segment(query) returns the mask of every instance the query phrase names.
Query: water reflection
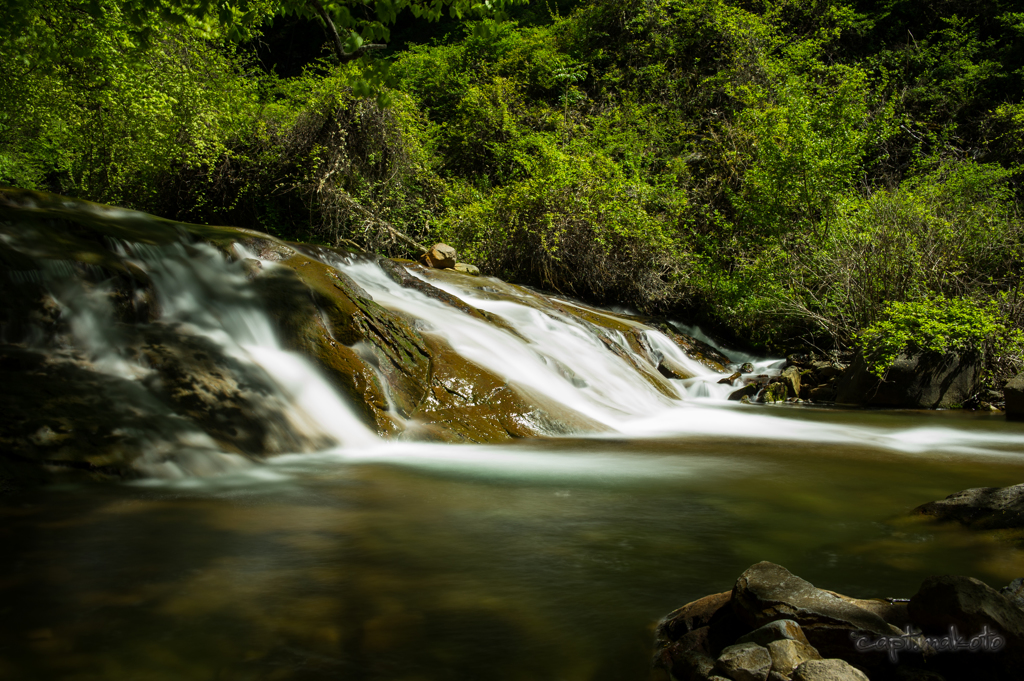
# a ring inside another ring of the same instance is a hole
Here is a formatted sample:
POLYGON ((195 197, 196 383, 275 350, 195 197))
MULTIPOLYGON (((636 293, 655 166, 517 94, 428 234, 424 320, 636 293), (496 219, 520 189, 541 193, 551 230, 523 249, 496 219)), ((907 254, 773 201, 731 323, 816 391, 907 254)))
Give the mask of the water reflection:
MULTIPOLYGON (((999 586, 1018 576, 1024 554, 1000 535, 973 533, 904 517, 912 507, 969 486, 1019 483, 1024 467, 1018 460, 906 454, 867 446, 689 437, 657 440, 535 441, 502 448, 403 446, 284 458, 252 475, 149 487, 108 487, 53 491, 3 507, 2 538, 10 558, 0 566, 0 677, 16 679, 268 679, 449 680, 477 679, 603 681, 645 678, 653 621, 676 606, 705 594, 730 589, 738 573, 757 560, 772 560, 823 587, 858 596, 910 596, 927 574, 963 572, 999 586)), ((961 423, 929 416, 928 425, 961 428, 961 423)))

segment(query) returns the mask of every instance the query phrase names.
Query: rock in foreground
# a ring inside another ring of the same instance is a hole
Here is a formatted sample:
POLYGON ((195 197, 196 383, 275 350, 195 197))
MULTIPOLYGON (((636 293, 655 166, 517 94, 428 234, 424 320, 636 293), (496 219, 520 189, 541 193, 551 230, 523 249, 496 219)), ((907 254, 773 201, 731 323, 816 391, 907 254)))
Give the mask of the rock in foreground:
POLYGON ((928 578, 909 603, 857 599, 818 588, 776 564, 765 561, 752 566, 739 577, 732 591, 705 597, 675 610, 658 625, 653 678, 693 681, 743 680, 774 681, 851 681, 905 679, 940 681, 1019 678, 1024 648, 1024 614, 1014 597, 1014 584, 1000 593, 975 579, 953 576, 928 578), (944 642, 952 625, 962 641, 950 639, 953 645, 974 646, 972 654, 966 647, 952 650, 944 642), (988 633, 983 645, 977 635, 988 633))

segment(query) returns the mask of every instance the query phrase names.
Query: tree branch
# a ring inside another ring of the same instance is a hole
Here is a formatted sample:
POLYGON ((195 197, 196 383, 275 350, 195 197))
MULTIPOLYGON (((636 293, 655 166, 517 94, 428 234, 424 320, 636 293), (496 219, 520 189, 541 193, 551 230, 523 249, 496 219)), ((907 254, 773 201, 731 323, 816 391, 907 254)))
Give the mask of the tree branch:
POLYGON ((329 14, 319 0, 306 0, 313 7, 324 23, 327 32, 332 41, 337 56, 340 62, 344 62, 365 51, 385 48, 386 44, 365 44, 350 53, 345 52, 343 46, 340 36, 329 14))

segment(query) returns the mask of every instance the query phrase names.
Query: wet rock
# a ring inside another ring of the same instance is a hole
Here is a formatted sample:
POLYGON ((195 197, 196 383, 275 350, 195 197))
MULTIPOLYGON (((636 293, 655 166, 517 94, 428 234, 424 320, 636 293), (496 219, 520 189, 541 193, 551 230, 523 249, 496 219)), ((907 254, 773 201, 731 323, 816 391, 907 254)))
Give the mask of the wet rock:
POLYGON ((783 370, 780 376, 782 382, 785 384, 788 397, 800 397, 801 377, 800 369, 796 366, 790 366, 783 370))
POLYGON ((393 260, 383 259, 377 262, 381 268, 393 281, 406 288, 412 289, 472 316, 481 319, 486 319, 481 311, 465 302, 461 299, 412 275, 403 263, 393 260))
POLYGON ((714 671, 734 681, 766 681, 772 666, 771 657, 767 649, 754 643, 744 643, 726 647, 719 656, 715 663, 714 671))
POLYGON ((810 645, 799 624, 795 620, 781 619, 772 621, 737 639, 737 643, 752 642, 762 646, 766 646, 773 641, 792 640, 810 645))
POLYGON ((1004 406, 1007 420, 1020 421, 1024 421, 1024 371, 1005 384, 1003 392, 1004 406))
POLYGON ((284 346, 310 357, 338 390, 347 395, 366 423, 382 434, 396 433, 400 428, 390 411, 393 407, 397 416, 407 419, 423 398, 429 384, 430 360, 425 341, 410 318, 383 308, 347 276, 324 264, 297 253, 253 282, 276 322, 284 346))
POLYGON ((474 276, 480 276, 481 272, 480 272, 479 268, 474 265, 469 264, 465 263, 455 263, 454 269, 458 272, 469 275, 474 276))
POLYGON ((175 413, 191 421, 225 449, 254 458, 281 453, 307 451, 335 444, 329 440, 302 436, 293 426, 288 417, 289 405, 280 397, 279 389, 259 366, 242 362, 225 354, 217 345, 205 338, 181 333, 165 324, 155 323, 142 328, 137 335, 125 329, 125 335, 131 338, 131 350, 152 372, 141 381, 149 390, 175 413))
POLYGON ((541 395, 510 385, 503 379, 459 355, 440 339, 431 336, 425 338, 431 363, 428 390, 411 416, 418 424, 419 435, 443 441, 485 443, 543 434, 564 435, 606 431, 607 427, 541 395))
POLYGON ((1005 650, 996 655, 988 654, 978 659, 987 665, 1006 670, 1016 670, 1024 665, 1024 613, 1016 602, 977 579, 964 576, 935 576, 925 580, 917 593, 911 598, 908 609, 913 621, 928 635, 945 635, 952 625, 965 640, 978 635, 985 629, 990 632, 996 632, 1005 638, 1005 650))
POLYGON ((657 366, 659 373, 667 378, 686 380, 694 377, 692 373, 687 370, 669 357, 662 357, 657 366))
MULTIPOLYGON (((217 444, 198 424, 171 409, 139 381, 99 372, 88 358, 70 351, 39 353, 14 345, 1 345, 0 354, 0 413, 0 455, 10 461, 3 467, 12 478, 38 479, 41 473, 28 471, 22 464, 31 464, 54 473, 82 475, 93 478, 137 478, 156 468, 177 467, 182 470, 209 473, 226 461, 217 444), (194 456, 207 459, 194 468, 194 456)), ((236 423, 241 427, 247 416, 240 414, 236 423)))
POLYGON ((730 362, 729 358, 712 346, 691 336, 680 333, 667 322, 659 320, 651 320, 651 325, 659 330, 674 342, 691 358, 716 371, 724 373, 730 362))
POLYGON ((457 254, 454 248, 446 244, 438 243, 433 246, 424 254, 419 259, 421 263, 429 267, 437 269, 455 268, 456 264, 457 254))
POLYGON ((758 398, 760 402, 771 404, 785 402, 787 398, 788 392, 787 386, 784 382, 779 381, 771 383, 762 391, 758 398))
POLYGON ((241 236, 237 241, 257 254, 260 259, 274 262, 284 260, 291 257, 297 253, 294 249, 274 239, 250 236, 241 236))
POLYGON ((766 645, 771 658, 771 670, 784 677, 789 677, 796 668, 804 662, 811 660, 818 660, 822 658, 817 650, 807 643, 786 639, 771 641, 766 645))
POLYGON ((669 668, 672 678, 678 681, 706 681, 712 678, 715 665, 715 660, 700 651, 683 651, 674 660, 669 668))
POLYGON ((899 635, 899 631, 876 615, 832 593, 818 588, 791 573, 783 567, 769 562, 761 562, 748 569, 738 579, 732 593, 732 606, 740 620, 749 627, 756 628, 778 619, 789 619, 797 622, 810 643, 825 656, 841 656, 851 654, 850 632, 873 636, 899 635))
POLYGON ((942 408, 961 407, 974 393, 981 373, 982 363, 980 356, 951 353, 939 356, 932 353, 903 353, 897 358, 883 380, 871 373, 863 356, 858 354, 854 362, 838 381, 836 401, 842 404, 848 404, 902 408, 942 408))
POLYGON ((807 398, 815 402, 831 402, 835 400, 836 393, 835 386, 831 384, 823 385, 810 389, 807 394, 807 398))
POLYGON ((748 374, 754 372, 754 365, 749 362, 744 362, 740 367, 739 371, 744 374, 748 374))
POLYGON ((259 276, 262 272, 262 264, 260 260, 250 258, 246 258, 241 261, 244 272, 245 271, 247 279, 252 280, 259 276))
POLYGON ((973 488, 955 493, 942 500, 931 502, 917 507, 912 513, 936 517, 941 520, 956 521, 974 529, 996 529, 1024 527, 1024 483, 1012 486, 1000 488, 973 488))
POLYGON ((868 677, 861 671, 841 659, 826 659, 822 660, 811 660, 803 663, 795 669, 792 677, 793 681, 868 681, 868 677))
POLYGON ((728 400, 733 401, 742 401, 745 399, 749 400, 757 395, 760 389, 757 383, 750 383, 734 391, 728 396, 728 400))
POLYGON ((656 628, 656 637, 659 642, 674 641, 686 633, 708 625, 714 614, 729 603, 731 596, 731 592, 724 592, 717 594, 709 595, 680 607, 665 617, 656 628))
POLYGON ((717 381, 718 384, 723 384, 732 385, 735 380, 741 377, 741 372, 737 371, 727 377, 722 378, 717 381))
POLYGON ((1000 593, 1023 610, 1024 610, 1024 578, 1017 578, 1011 582, 1008 586, 1001 588, 1000 593))

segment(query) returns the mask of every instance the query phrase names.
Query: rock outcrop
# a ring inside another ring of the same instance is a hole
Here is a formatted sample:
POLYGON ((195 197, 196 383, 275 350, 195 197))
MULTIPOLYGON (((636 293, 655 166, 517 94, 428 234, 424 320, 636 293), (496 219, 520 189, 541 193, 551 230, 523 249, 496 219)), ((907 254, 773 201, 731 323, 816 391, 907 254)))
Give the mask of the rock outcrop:
POLYGON ((842 404, 897 408, 948 408, 961 406, 974 394, 981 374, 982 362, 979 356, 952 353, 941 355, 922 353, 900 354, 882 380, 870 372, 864 357, 859 353, 837 384, 835 402, 842 404))
POLYGON ((655 677, 695 681, 754 679, 774 681, 852 681, 906 679, 937 681, 971 681, 978 678, 1011 679, 1021 667, 1024 648, 1024 612, 1014 598, 1014 584, 1000 592, 968 577, 933 577, 925 581, 908 603, 856 599, 816 587, 778 565, 762 561, 741 574, 732 591, 704 597, 672 612, 657 626, 654 663, 655 677), (965 642, 993 632, 984 645, 972 643, 974 654, 963 654, 968 648, 949 648, 943 641, 953 626, 965 642))
POLYGON ((1005 384, 1003 392, 1003 396, 1005 404, 1005 412, 1007 420, 1018 421, 1024 421, 1024 371, 1005 384))
POLYGON ((999 529, 1024 527, 1024 483, 1002 488, 993 487, 968 489, 953 494, 942 500, 927 503, 915 508, 913 513, 935 517, 940 520, 955 521, 975 529, 999 529))

